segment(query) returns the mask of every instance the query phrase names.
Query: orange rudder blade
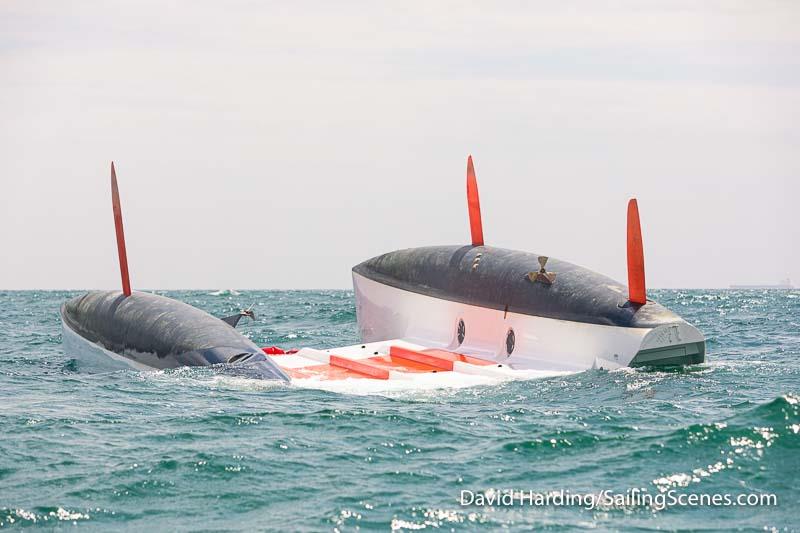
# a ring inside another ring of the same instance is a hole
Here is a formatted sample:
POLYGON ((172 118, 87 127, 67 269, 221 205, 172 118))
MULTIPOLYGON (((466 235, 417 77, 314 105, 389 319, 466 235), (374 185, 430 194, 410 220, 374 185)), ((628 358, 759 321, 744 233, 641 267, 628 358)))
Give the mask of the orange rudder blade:
POLYGON ((629 299, 632 303, 642 304, 646 304, 646 292, 644 262, 643 245, 637 199, 634 198, 629 201, 627 215, 627 256, 629 299))
POLYGON ((478 187, 472 159, 470 154, 467 164, 467 190, 468 208, 470 225, 472 244, 474 246, 483 246, 484 244, 478 187))
POLYGON ((113 160, 111 166, 111 182, 113 211, 119 260, 123 291, 126 296, 131 296, 131 291, 124 234, 120 200, 116 175, 113 160))

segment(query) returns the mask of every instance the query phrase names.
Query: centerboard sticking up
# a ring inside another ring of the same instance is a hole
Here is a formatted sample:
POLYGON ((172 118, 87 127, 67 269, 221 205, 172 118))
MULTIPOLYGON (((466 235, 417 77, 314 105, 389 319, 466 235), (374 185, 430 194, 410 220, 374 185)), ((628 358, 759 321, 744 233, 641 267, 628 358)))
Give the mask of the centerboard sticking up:
POLYGON ((483 246, 484 242, 480 204, 477 182, 471 155, 469 155, 467 165, 467 188, 468 210, 472 243, 473 246, 483 246))
POLYGON ((636 304, 643 305, 647 303, 645 281, 643 245, 637 200, 634 198, 629 201, 627 215, 627 260, 629 296, 629 302, 636 304))
POLYGON ((118 254, 123 292, 125 296, 131 296, 131 289, 128 266, 123 224, 121 207, 118 186, 114 163, 112 160, 111 165, 112 204, 114 219, 118 254))

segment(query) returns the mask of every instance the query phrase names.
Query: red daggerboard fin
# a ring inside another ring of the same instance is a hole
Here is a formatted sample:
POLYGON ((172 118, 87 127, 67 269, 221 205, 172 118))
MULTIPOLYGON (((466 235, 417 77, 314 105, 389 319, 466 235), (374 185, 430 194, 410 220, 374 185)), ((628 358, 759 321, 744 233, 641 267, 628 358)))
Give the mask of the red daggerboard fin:
POLYGON ((643 245, 637 199, 631 199, 628 204, 627 217, 627 256, 629 299, 632 303, 642 304, 646 304, 646 292, 644 262, 643 245))
POLYGON ((467 191, 468 207, 472 246, 483 246, 484 244, 478 187, 472 159, 470 154, 467 164, 467 191))
POLYGON ((111 166, 111 182, 113 211, 119 260, 123 292, 127 296, 131 296, 131 291, 124 234, 120 200, 117 181, 113 160, 111 166))

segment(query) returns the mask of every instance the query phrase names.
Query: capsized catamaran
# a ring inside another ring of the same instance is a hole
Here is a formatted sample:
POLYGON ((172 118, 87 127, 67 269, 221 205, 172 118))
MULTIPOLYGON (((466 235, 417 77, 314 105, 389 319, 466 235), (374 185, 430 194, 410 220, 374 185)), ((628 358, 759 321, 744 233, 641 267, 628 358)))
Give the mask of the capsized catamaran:
POLYGON ((467 193, 472 245, 437 246, 399 250, 372 258, 352 268, 358 324, 363 344, 324 350, 309 348, 286 351, 276 347, 260 348, 235 330, 239 316, 253 316, 249 311, 220 320, 190 305, 162 296, 131 291, 116 175, 112 162, 112 196, 123 291, 94 291, 66 302, 61 310, 65 344, 70 351, 99 353, 139 369, 219 365, 243 375, 285 381, 308 378, 322 381, 349 379, 424 381, 438 380, 451 385, 457 375, 511 379, 563 372, 626 367, 698 364, 705 360, 705 338, 694 326, 646 296, 643 249, 637 200, 629 201, 627 227, 628 287, 582 267, 536 254, 484 245, 478 188, 471 156, 467 164, 467 193))

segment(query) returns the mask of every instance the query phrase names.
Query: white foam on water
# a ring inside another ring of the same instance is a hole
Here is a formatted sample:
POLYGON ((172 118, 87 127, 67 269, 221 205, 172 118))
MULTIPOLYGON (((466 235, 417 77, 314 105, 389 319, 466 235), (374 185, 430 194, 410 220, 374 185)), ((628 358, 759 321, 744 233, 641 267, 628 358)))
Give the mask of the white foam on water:
POLYGON ((301 388, 315 389, 344 394, 357 395, 383 395, 406 392, 418 392, 445 389, 457 389, 470 387, 495 385, 510 381, 541 379, 569 374, 573 372, 541 371, 521 371, 510 376, 492 376, 474 375, 455 372, 425 373, 409 374, 409 378, 402 378, 385 380, 375 379, 349 378, 338 380, 321 379, 317 377, 292 379, 291 385, 301 388))
POLYGON ((216 390, 251 391, 266 391, 286 387, 287 383, 277 380, 270 380, 241 376, 225 375, 225 370, 207 367, 181 367, 173 369, 140 371, 139 375, 143 379, 161 385, 178 385, 192 387, 203 387, 216 390))
POLYGON ((420 393, 461 389, 472 387, 491 386, 512 381, 527 381, 574 374, 575 372, 529 370, 516 372, 509 376, 494 376, 474 375, 455 372, 427 373, 410 374, 406 377, 386 380, 361 378, 350 378, 334 380, 317 377, 305 378, 293 378, 289 384, 280 381, 228 375, 207 367, 183 367, 175 369, 142 371, 138 372, 139 378, 160 386, 173 386, 200 387, 216 390, 247 391, 267 391, 289 387, 296 387, 300 389, 319 390, 341 394, 359 396, 379 395, 391 397, 411 395, 415 397, 420 393))

